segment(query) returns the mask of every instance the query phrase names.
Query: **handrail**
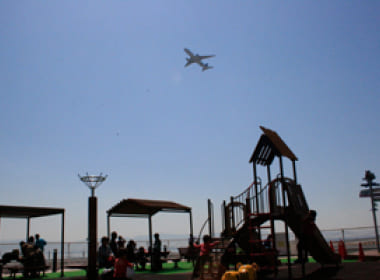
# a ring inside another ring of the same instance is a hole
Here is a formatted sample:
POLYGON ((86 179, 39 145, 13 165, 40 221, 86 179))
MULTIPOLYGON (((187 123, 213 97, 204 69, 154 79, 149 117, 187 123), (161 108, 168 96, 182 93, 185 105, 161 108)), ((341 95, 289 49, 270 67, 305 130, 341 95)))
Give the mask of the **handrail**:
MULTIPOLYGON (((257 193, 259 205, 257 205, 256 200, 256 195, 254 191, 255 182, 253 182, 242 192, 235 196, 231 196, 231 202, 227 205, 225 210, 227 214, 227 218, 226 220, 229 224, 225 226, 226 230, 228 228, 235 231, 244 223, 247 217, 247 210, 252 214, 267 213, 271 212, 271 202, 270 201, 271 197, 270 193, 272 188, 283 182, 287 184, 295 183, 291 178, 285 177, 281 179, 278 175, 277 178, 268 183, 262 187, 261 184, 261 179, 257 180, 257 184, 259 187, 258 193, 257 193)), ((274 198, 275 200, 272 204, 281 207, 282 203, 280 197, 281 199, 281 194, 280 189, 276 189, 274 198)))

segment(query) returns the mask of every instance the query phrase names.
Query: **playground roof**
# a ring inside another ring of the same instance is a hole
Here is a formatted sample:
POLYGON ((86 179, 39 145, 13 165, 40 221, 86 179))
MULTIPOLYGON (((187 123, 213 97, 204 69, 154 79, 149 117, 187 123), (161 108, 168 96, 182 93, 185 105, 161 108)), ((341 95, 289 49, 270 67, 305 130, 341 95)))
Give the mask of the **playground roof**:
POLYGON ((0 217, 5 218, 22 218, 27 219, 26 240, 28 239, 30 232, 30 219, 35 218, 59 214, 62 215, 61 224, 61 278, 64 274, 64 220, 65 208, 53 208, 41 207, 19 206, 14 206, 0 205, 0 217))
POLYGON ((136 199, 132 198, 130 199, 124 199, 107 211, 108 216, 129 216, 133 217, 142 216, 151 216, 155 214, 160 211, 173 212, 191 212, 191 208, 171 201, 154 200, 140 199, 136 199))
POLYGON ((252 163, 252 162, 263 165, 270 165, 272 162, 275 156, 284 156, 288 158, 293 161, 297 161, 298 159, 276 132, 266 128, 259 126, 264 133, 260 138, 252 155, 249 162, 252 163))
POLYGON ((61 214, 65 212, 65 209, 61 208, 52 208, 38 207, 16 206, 10 206, 0 205, 0 217, 9 218, 32 218, 46 216, 50 215, 61 214))

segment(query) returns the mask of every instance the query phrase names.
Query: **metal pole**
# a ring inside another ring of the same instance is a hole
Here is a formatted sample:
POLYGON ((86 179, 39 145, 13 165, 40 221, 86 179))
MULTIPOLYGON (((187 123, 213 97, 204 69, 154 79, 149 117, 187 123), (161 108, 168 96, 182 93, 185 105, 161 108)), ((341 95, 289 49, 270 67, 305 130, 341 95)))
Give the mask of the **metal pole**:
POLYGON ((152 265, 153 248, 152 233, 152 217, 153 216, 149 215, 149 242, 150 249, 151 265, 152 265))
POLYGON ((65 214, 63 211, 62 215, 62 219, 61 226, 62 227, 61 232, 61 277, 65 276, 64 275, 64 242, 65 238, 64 238, 65 220, 65 214))
POLYGON ((232 228, 234 232, 236 231, 235 224, 234 205, 233 207, 234 203, 234 200, 232 195, 230 198, 231 211, 232 227, 232 228))
POLYGON ((375 227, 376 243, 376 247, 378 251, 379 252, 380 252, 379 241, 378 229, 377 224, 376 213, 375 202, 373 196, 372 180, 369 180, 369 184, 371 200, 372 210, 373 218, 375 227))
POLYGON ((110 238, 110 216, 108 213, 107 218, 107 237, 110 238))
POLYGON ((27 217, 27 228, 26 237, 26 241, 27 243, 29 238, 30 232, 30 217, 27 217))
POLYGON ((91 280, 94 279, 98 279, 98 273, 96 264, 97 260, 97 252, 96 248, 97 236, 97 197, 93 196, 92 196, 90 197, 89 198, 89 214, 88 243, 88 260, 87 279, 91 280))
POLYGON ((190 221, 190 234, 193 235, 193 225, 192 214, 192 210, 189 211, 190 221))
POLYGON ((211 206, 211 201, 212 200, 208 199, 208 212, 209 228, 209 236, 212 237, 213 237, 212 226, 212 224, 213 220, 212 222, 211 206))

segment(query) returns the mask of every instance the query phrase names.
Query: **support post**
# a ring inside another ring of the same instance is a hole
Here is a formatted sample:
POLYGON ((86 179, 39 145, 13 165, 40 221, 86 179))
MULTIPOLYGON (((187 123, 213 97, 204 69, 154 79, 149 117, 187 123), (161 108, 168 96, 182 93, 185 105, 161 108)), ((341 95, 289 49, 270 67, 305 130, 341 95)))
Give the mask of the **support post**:
POLYGON ((110 216, 108 213, 107 218, 107 237, 110 238, 110 216))
POLYGON ((234 200, 232 195, 230 198, 231 212, 232 228, 234 233, 236 231, 235 224, 234 208, 233 203, 234 205, 234 200))
MULTIPOLYGON (((253 174, 254 178, 255 192, 255 199, 256 209, 256 213, 258 213, 260 212, 259 207, 258 189, 257 175, 256 164, 256 163, 257 162, 253 161, 253 174)), ((252 214, 255 210, 255 208, 254 206, 252 210, 251 208, 252 214)))
POLYGON ((208 222, 209 226, 209 235, 212 239, 213 236, 212 223, 213 223, 212 218, 212 216, 211 201, 212 200, 208 199, 208 214, 209 224, 208 222))
POLYGON ((27 243, 30 235, 30 218, 28 215, 27 219, 27 223, 26 228, 27 226, 26 235, 26 241, 27 243))
POLYGON ((190 223, 190 235, 194 236, 193 235, 193 223, 192 214, 192 210, 189 211, 190 223))
POLYGON ((379 239, 378 229, 377 225, 376 212, 376 207, 374 199, 373 189, 372 185, 372 181, 369 181, 369 185, 371 200, 372 212, 375 229, 376 241, 376 247, 378 252, 380 252, 379 239))
POLYGON ((296 169, 295 160, 292 160, 293 174, 295 184, 297 184, 297 178, 296 169))
POLYGON ((282 160, 282 156, 279 156, 280 170, 281 178, 282 194, 283 204, 285 215, 285 227, 286 245, 287 249, 288 269, 288 278, 291 279, 292 279, 291 261, 290 250, 289 238, 288 219, 288 213, 286 213, 286 205, 287 205, 285 197, 285 191, 284 187, 285 187, 284 177, 283 164, 282 160))
POLYGON ((64 277, 64 244, 65 240, 64 236, 65 222, 65 214, 63 211, 62 215, 61 230, 61 265, 61 277, 64 277))
POLYGON ((89 198, 89 215, 88 220, 89 218, 88 239, 88 262, 87 275, 87 279, 98 279, 98 273, 96 264, 97 260, 96 244, 97 240, 97 197, 93 196, 92 196, 90 197, 89 198))
POLYGON ((152 217, 150 214, 148 218, 149 228, 149 239, 150 255, 152 261, 153 252, 153 248, 152 233, 152 217))

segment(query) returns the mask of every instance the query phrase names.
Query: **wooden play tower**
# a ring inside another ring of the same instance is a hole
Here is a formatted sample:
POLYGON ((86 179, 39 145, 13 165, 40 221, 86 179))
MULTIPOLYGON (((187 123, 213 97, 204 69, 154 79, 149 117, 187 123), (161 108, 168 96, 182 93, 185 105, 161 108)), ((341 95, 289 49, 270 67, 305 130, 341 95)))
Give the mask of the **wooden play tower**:
MULTIPOLYGON (((277 271, 277 254, 276 241, 275 220, 283 220, 285 227, 285 239, 288 262, 290 265, 290 251, 287 208, 289 204, 287 189, 288 184, 297 185, 296 168, 295 163, 298 159, 277 133, 261 126, 263 132, 249 161, 253 166, 253 182, 248 188, 238 195, 231 197, 229 203, 224 202, 224 223, 223 235, 227 237, 232 235, 238 242, 240 247, 244 247, 250 262, 258 262, 262 268, 273 272, 277 271), (287 158, 292 162, 293 175, 293 179, 285 178, 284 172, 283 157, 287 158), (258 175, 258 165, 266 167, 267 182, 264 186, 262 180, 258 175), (278 159, 279 169, 279 173, 273 181, 272 177, 272 165, 275 161, 275 157, 278 159), (263 231, 267 233, 268 238, 262 239, 263 231)), ((291 269, 289 264, 289 275, 291 279, 291 269)), ((307 208, 306 203, 303 207, 307 208)))
MULTIPOLYGON (((276 132, 266 128, 260 127, 263 132, 249 161, 253 166, 253 182, 242 192, 235 196, 231 196, 228 202, 224 201, 222 206, 223 228, 222 233, 223 247, 218 249, 222 259, 231 261, 227 266, 238 262, 258 264, 262 273, 274 273, 276 278, 279 262, 278 258, 280 254, 287 257, 288 278, 292 279, 289 233, 290 228, 297 238, 302 238, 304 247, 316 261, 322 264, 336 264, 340 263, 340 257, 332 251, 314 222, 309 220, 310 211, 301 186, 297 182, 296 163, 298 159, 276 132), (291 169, 287 168, 292 175, 286 177, 284 173, 284 158, 291 162, 291 169), (234 243, 241 249, 239 253, 232 253, 223 249, 228 247, 234 243), (285 232, 279 235, 279 231, 274 228, 278 226, 278 222, 282 222, 285 232), (258 174, 260 166, 265 168, 261 173, 266 173, 266 179, 261 179, 258 174), (279 242, 283 246, 277 246, 276 238, 279 242), (303 229, 313 228, 306 233, 303 229), (273 170, 276 175, 272 177, 273 170), (275 163, 279 163, 277 169, 275 163)), ((301 260, 303 273, 305 260, 301 260)), ((218 260, 216 254, 214 259, 218 260)))

